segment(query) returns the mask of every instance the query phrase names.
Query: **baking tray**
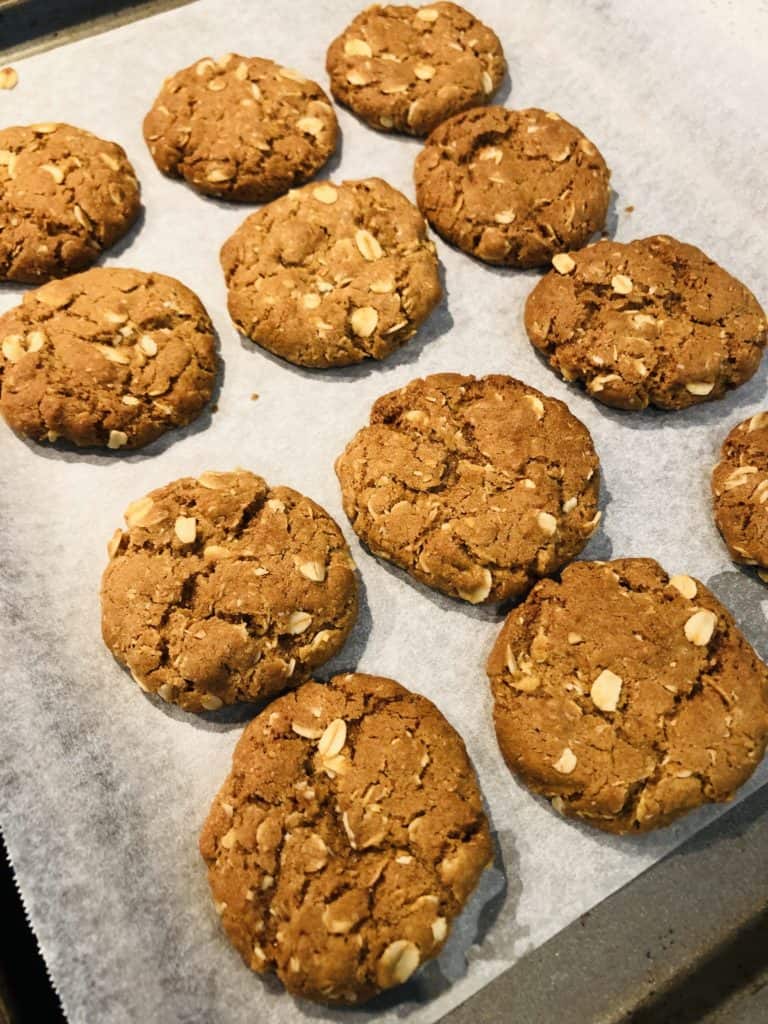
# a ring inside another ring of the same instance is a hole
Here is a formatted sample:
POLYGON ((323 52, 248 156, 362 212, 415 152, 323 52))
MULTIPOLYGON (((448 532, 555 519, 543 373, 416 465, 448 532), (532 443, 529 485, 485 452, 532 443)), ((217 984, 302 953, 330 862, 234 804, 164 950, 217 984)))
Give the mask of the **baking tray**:
MULTIPOLYGON (((762 788, 519 962, 443 1019, 450 1024, 518 1022, 573 1024, 615 1024, 627 1020, 643 1024, 684 1024, 695 1021, 764 1024, 768 1016, 768 786, 762 788)), ((192 0, 0 0, 0 63, 104 31, 192 0)), ((28 935, 25 919, 5 859, 1 857, 3 911, 2 966, 0 973, 0 1021, 51 1020, 55 1003, 52 992, 40 992, 45 981, 28 935), (34 986, 24 987, 23 976, 35 979, 34 986)))

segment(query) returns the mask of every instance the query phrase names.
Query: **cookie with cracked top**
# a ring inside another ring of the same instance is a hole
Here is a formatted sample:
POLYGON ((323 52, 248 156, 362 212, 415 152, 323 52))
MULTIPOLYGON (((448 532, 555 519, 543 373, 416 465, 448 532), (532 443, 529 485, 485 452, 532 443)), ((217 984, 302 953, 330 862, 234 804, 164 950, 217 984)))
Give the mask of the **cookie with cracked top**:
POLYGON ((389 679, 361 674, 335 676, 324 686, 312 681, 277 700, 248 724, 234 752, 232 769, 214 801, 199 841, 212 893, 224 929, 248 966, 258 973, 275 973, 290 993, 326 1003, 359 1003, 406 980, 427 960, 437 955, 493 852, 476 777, 462 740, 432 702, 389 679))
POLYGON ((432 131, 416 161, 414 174, 418 206, 438 233, 462 250, 488 263, 525 268, 546 265, 555 253, 584 245, 593 233, 604 227, 609 201, 609 171, 602 156, 593 143, 558 114, 537 109, 513 110, 495 106, 477 108, 450 118, 432 131))
POLYGON ((337 185, 327 182, 298 188, 249 216, 222 248, 221 260, 229 292, 229 311, 238 328, 259 345, 297 365, 317 367, 344 366, 369 358, 384 359, 411 338, 440 299, 441 289, 434 244, 427 238, 425 222, 416 207, 401 193, 377 177, 337 185))
POLYGON ((326 92, 299 72, 266 59, 229 54, 217 60, 206 57, 167 78, 144 122, 144 136, 157 167, 166 175, 183 178, 199 192, 225 200, 263 203, 310 179, 332 155, 338 142, 338 124, 326 92))
POLYGON ((297 685, 341 649, 357 615, 357 586, 352 559, 340 529, 322 507, 288 487, 269 487, 262 478, 244 470, 204 473, 198 478, 181 478, 131 503, 125 511, 126 530, 117 530, 108 545, 110 561, 103 575, 101 591, 103 639, 117 659, 125 665, 141 688, 189 711, 216 710, 224 704, 260 700, 297 685))
POLYGON ((134 170, 121 146, 65 123, 41 123, 36 125, 8 127, 0 130, 0 280, 36 283, 84 269, 95 261, 102 252, 123 237, 136 220, 140 211, 139 186, 134 170))
POLYGON ((560 580, 543 580, 506 619, 487 664, 495 703, 494 716, 498 743, 509 766, 531 790, 550 799, 557 810, 603 830, 623 834, 659 828, 702 804, 728 800, 753 772, 763 756, 768 740, 768 670, 742 635, 729 612, 701 582, 685 575, 670 576, 652 559, 636 558, 605 562, 577 562, 565 569, 560 580))
POLYGON ((497 602, 521 596, 541 577, 556 572, 581 550, 598 524, 599 464, 588 429, 560 402, 511 377, 493 374, 482 378, 445 373, 417 379, 375 401, 369 423, 358 432, 336 463, 345 511, 355 531, 374 554, 391 561, 428 586, 473 603, 497 602))
POLYGON ((77 445, 132 449, 148 443, 167 431, 195 420, 211 397, 217 369, 214 328, 198 297, 178 281, 161 274, 114 267, 97 268, 46 284, 24 295, 22 303, 0 316, 0 410, 12 429, 39 442, 64 439, 77 445))
POLYGON ((765 314, 751 292, 699 249, 660 234, 626 243, 604 240, 577 252, 556 254, 553 268, 535 287, 526 302, 525 323, 530 340, 567 381, 580 381, 594 399, 621 409, 636 410, 652 405, 666 409, 679 409, 718 398, 753 377, 768 339, 765 314))
POLYGON ((440 2, 421 7, 373 5, 359 14, 329 48, 326 63, 334 96, 375 129, 424 136, 447 117, 486 102, 502 83, 506 67, 502 46, 496 34, 466 10, 455 3, 440 2))
POLYGON ((757 566, 760 577, 768 583, 768 473, 768 412, 759 412, 732 428, 723 442, 720 459, 712 472, 712 487, 715 522, 734 560, 740 563, 757 566))

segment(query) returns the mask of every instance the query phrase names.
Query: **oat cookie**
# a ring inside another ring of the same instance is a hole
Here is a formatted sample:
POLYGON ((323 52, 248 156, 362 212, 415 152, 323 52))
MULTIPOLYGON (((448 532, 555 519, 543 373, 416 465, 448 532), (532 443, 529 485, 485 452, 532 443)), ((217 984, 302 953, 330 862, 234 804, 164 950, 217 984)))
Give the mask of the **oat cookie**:
POLYGON ((238 328, 261 346, 295 364, 316 367, 344 366, 367 358, 384 359, 413 336, 439 300, 441 290, 434 244, 426 238, 426 226, 420 212, 398 191, 379 178, 335 184, 324 182, 294 190, 248 217, 222 248, 221 259, 229 291, 229 311, 238 328))
POLYGON ((215 338, 211 321, 197 296, 176 279, 160 274, 120 268, 94 268, 84 273, 48 283, 24 296, 22 303, 0 316, 0 410, 12 429, 37 441, 55 441, 60 438, 81 446, 106 446, 113 449, 135 448, 148 443, 172 428, 184 425, 196 418, 212 395, 216 372, 215 338))
POLYGON ((329 48, 326 63, 334 96, 374 128, 424 136, 449 116, 487 102, 503 81, 506 65, 500 42, 495 33, 463 8, 453 3, 441 2, 422 7, 373 5, 360 13, 329 48))
POLYGON ((431 701, 390 680, 361 673, 337 676, 324 686, 312 681, 276 701, 249 723, 234 752, 232 770, 214 801, 199 841, 213 896, 227 934, 250 968, 260 973, 276 973, 290 993, 326 1003, 356 1003, 407 980, 422 963, 438 954, 456 918, 493 853, 476 777, 462 740, 431 701))
POLYGON ((217 60, 207 57, 167 78, 144 122, 144 138, 160 171, 173 177, 181 177, 200 192, 223 199, 250 202, 265 202, 310 179, 335 151, 338 134, 337 119, 324 90, 298 72, 265 59, 228 54, 217 60))
POLYGON ((184 477, 132 502, 125 511, 126 530, 117 530, 109 544, 110 561, 102 580, 102 633, 108 648, 129 670, 141 688, 189 711, 213 710, 233 702, 259 700, 296 685, 341 649, 357 615, 357 587, 352 559, 338 525, 319 505, 288 487, 269 487, 262 478, 244 470, 204 473, 197 479, 184 477))
POLYGON ((715 521, 735 562, 758 566, 761 578, 768 582, 768 478, 768 412, 760 412, 734 427, 727 436, 722 447, 720 460, 714 468, 712 478, 715 521))
POLYGON ((740 632, 730 614, 702 583, 685 575, 669 575, 652 559, 634 558, 606 562, 577 562, 565 569, 560 581, 542 580, 506 620, 488 662, 498 742, 508 765, 530 789, 550 799, 557 810, 611 833, 643 832, 660 827, 703 803, 728 800, 750 776, 764 754, 768 737, 768 670, 740 632))
POLYGON ((140 210, 139 187, 134 170, 121 147, 79 128, 63 123, 44 123, 35 125, 10 127, 0 130, 0 280, 37 283, 85 268, 126 233, 137 218, 140 210))
POLYGON ((757 370, 767 338, 765 314, 750 291, 695 247, 661 235, 625 243, 604 240, 577 252, 556 254, 553 268, 532 291, 526 304, 525 323, 530 340, 567 381, 582 381, 591 396, 610 406, 631 410, 643 409, 650 404, 666 409, 680 409, 719 397, 748 380, 757 370))
POLYGON ((579 552, 598 525, 599 464, 588 429, 561 403, 510 377, 495 374, 482 378, 447 373, 421 378, 375 401, 369 424, 358 432, 336 463, 345 512, 357 534, 375 555, 388 559, 426 585, 473 603, 496 602, 523 595, 539 577, 554 573, 579 552))
POLYGON ((609 172, 599 150, 576 128, 557 114, 536 109, 514 111, 497 106, 474 109, 445 121, 431 133, 415 163, 415 178, 418 206, 432 225, 447 241, 486 262, 524 268, 544 265, 558 252, 583 245, 605 222, 609 198, 609 172))

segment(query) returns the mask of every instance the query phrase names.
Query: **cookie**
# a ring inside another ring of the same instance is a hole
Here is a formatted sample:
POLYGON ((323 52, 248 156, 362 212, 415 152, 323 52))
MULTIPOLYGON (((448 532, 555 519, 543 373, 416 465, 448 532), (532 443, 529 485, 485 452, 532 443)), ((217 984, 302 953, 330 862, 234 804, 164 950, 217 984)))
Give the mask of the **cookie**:
POLYGON ((135 222, 140 211, 139 186, 134 170, 121 146, 63 122, 0 129, 0 280, 37 283, 80 270, 92 264, 102 252, 121 238, 135 222))
POLYGON ((599 150, 576 128, 556 114, 534 109, 515 111, 496 106, 472 109, 447 120, 432 131, 416 161, 414 172, 418 206, 441 237, 484 262, 524 268, 544 265, 558 252, 583 245, 605 223, 609 199, 609 172, 599 150))
POLYGON ((765 571, 768 567, 768 463, 768 412, 760 412, 734 427, 727 436, 722 447, 720 460, 714 468, 712 476, 715 521, 735 562, 758 566, 761 577, 768 581, 765 571))
POLYGON ((424 136, 449 116, 487 102, 502 82, 506 68, 502 47, 495 33, 463 8, 453 3, 441 2, 418 8, 407 6, 371 6, 358 15, 328 49, 326 64, 334 97, 376 129, 424 136))
POLYGON ((215 710, 228 703, 259 700, 296 685, 341 649, 357 615, 357 588, 353 562, 338 525, 319 505, 288 487, 269 487, 262 478, 244 470, 203 473, 199 479, 183 478, 158 489, 130 504, 125 512, 126 530, 117 530, 108 546, 110 561, 102 579, 102 632, 106 644, 143 690, 190 711, 215 710))
POLYGON ((525 323, 529 338, 566 381, 581 381, 591 396, 609 406, 634 411, 653 405, 665 409, 681 409, 718 398, 753 377, 768 339, 765 314, 750 291, 697 248, 660 234, 628 243, 604 240, 577 252, 557 254, 553 260, 554 267, 536 286, 526 302, 525 323))
POLYGON ((336 675, 326 686, 311 682, 275 701, 248 725, 234 751, 232 770, 215 799, 199 840, 213 897, 227 934, 248 966, 258 973, 275 973, 292 994, 327 1003, 358 1003, 407 980, 425 961, 437 955, 493 852, 475 774, 462 740, 432 702, 391 680, 363 674, 336 675))
POLYGON ((95 268, 81 274, 48 283, 24 296, 22 303, 0 316, 0 410, 12 429, 39 442, 63 439, 80 446, 105 446, 112 449, 135 448, 148 443, 170 429, 195 420, 212 395, 216 373, 215 338, 211 321, 197 296, 178 281, 165 275, 120 268, 95 268))
POLYGON ((726 801, 748 779, 763 756, 768 738, 768 670, 736 626, 730 614, 701 582, 684 575, 670 576, 652 559, 636 558, 606 562, 577 562, 564 570, 560 581, 543 580, 506 619, 487 664, 495 703, 494 716, 498 743, 509 766, 531 790, 550 799, 557 810, 610 833, 643 832, 662 826, 705 802, 726 801))
POLYGON ((371 358, 384 359, 413 336, 439 300, 441 289, 434 244, 426 238, 426 226, 420 212, 398 191, 379 178, 335 184, 325 182, 295 190, 249 216, 222 248, 221 259, 229 291, 229 311, 238 329, 261 346, 295 364, 314 367, 344 366, 371 358))
POLYGON ((368 426, 359 431, 335 464, 345 511, 356 533, 375 555, 390 560, 427 586, 473 603, 497 602, 523 595, 539 577, 556 572, 581 550, 598 524, 599 464, 588 429, 563 404, 510 377, 492 374, 483 378, 446 373, 419 379, 375 401, 368 426))
POLYGON ((324 90, 298 72, 265 59, 228 54, 217 61, 207 57, 167 78, 144 122, 144 136, 157 167, 171 177, 181 177, 201 193, 227 200, 263 203, 310 179, 336 150, 338 132, 337 119, 324 90))

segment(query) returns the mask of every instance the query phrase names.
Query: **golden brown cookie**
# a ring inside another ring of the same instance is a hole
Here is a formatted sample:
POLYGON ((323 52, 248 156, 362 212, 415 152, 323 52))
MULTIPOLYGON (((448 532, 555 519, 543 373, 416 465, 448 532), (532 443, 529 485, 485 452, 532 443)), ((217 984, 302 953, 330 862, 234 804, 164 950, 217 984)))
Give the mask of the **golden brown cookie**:
POLYGON ((494 717, 499 745, 508 765, 530 789, 550 799, 557 810, 611 833, 641 832, 660 827, 703 803, 727 800, 748 779, 763 756, 768 738, 768 670, 738 629, 731 615, 701 582, 684 575, 670 576, 653 560, 637 558, 603 562, 577 562, 565 569, 560 581, 543 580, 506 619, 487 665, 495 702, 494 717))
POLYGON ((735 562, 758 566, 761 577, 768 582, 768 515, 768 418, 768 412, 760 412, 734 427, 726 437, 722 447, 720 460, 714 468, 712 476, 715 521, 735 562))
POLYGON ((102 251, 122 237, 136 220, 140 211, 139 187, 134 171, 122 147, 71 125, 58 122, 0 129, 0 280, 36 283, 83 269, 93 263, 102 251))
POLYGON ((512 378, 498 374, 480 378, 446 373, 415 380, 375 401, 368 426, 359 431, 336 462, 345 511, 355 531, 374 554, 394 562, 424 584, 472 603, 496 602, 523 595, 539 577, 556 572, 581 550, 598 524, 599 464, 588 429, 563 404, 512 378))
POLYGON ((94 268, 84 273, 48 283, 24 296, 22 303, 0 316, 0 411, 13 429, 38 442, 64 439, 80 446, 106 446, 113 449, 140 447, 175 427, 185 425, 197 417, 211 397, 216 375, 215 337, 211 321, 197 296, 180 282, 164 275, 120 268, 94 268))
POLYGON ((264 59, 229 54, 218 60, 206 57, 166 79, 153 106, 144 121, 144 136, 157 167, 166 175, 183 178, 200 192, 226 200, 265 202, 310 179, 335 151, 338 134, 337 119, 324 90, 297 71, 264 59))
POLYGON ((515 111, 496 106, 478 108, 459 114, 440 124, 429 137, 415 163, 416 202, 431 224, 447 241, 486 262, 524 268, 545 265, 556 252, 581 246, 605 223, 609 198, 609 172, 599 150, 576 128, 556 114, 534 109, 515 111))
POLYGON ((358 1003, 407 980, 423 962, 437 955, 493 852, 476 778, 462 740, 431 701, 390 680, 363 674, 336 675, 326 686, 312 682, 277 700, 248 724, 234 752, 232 770, 214 801, 200 838, 213 898, 227 934, 249 967, 259 973, 276 973, 290 993, 326 1003, 358 1003))
POLYGON ((553 268, 532 291, 526 303, 525 322, 530 340, 567 381, 581 381, 591 396, 607 405, 630 410, 644 409, 650 404, 667 409, 680 409, 717 398, 748 380, 757 370, 767 338, 765 314, 750 291, 698 249, 661 234, 627 243, 605 240, 577 252, 556 254, 553 268))
POLYGON ((334 96, 374 128, 424 136, 449 116, 486 102, 502 82, 506 68, 502 47, 495 33, 463 8, 454 3, 440 2, 421 7, 373 5, 359 14, 329 48, 326 63, 334 96))
POLYGON ((237 327, 256 343, 295 364, 316 367, 344 366, 371 358, 384 359, 413 336, 439 300, 441 290, 434 244, 427 239, 425 222, 417 209, 398 191, 379 178, 335 184, 325 182, 294 190, 248 217, 222 248, 221 259, 229 291, 229 311, 237 327))
POLYGON ((288 487, 270 488, 262 478, 242 469, 227 473, 205 472, 198 479, 184 478, 157 489, 130 504, 125 512, 126 530, 117 530, 108 546, 110 559, 102 580, 102 632, 106 644, 143 690, 190 711, 214 710, 228 703, 259 700, 296 685, 340 650, 357 616, 357 587, 352 559, 338 525, 319 505, 288 487))

